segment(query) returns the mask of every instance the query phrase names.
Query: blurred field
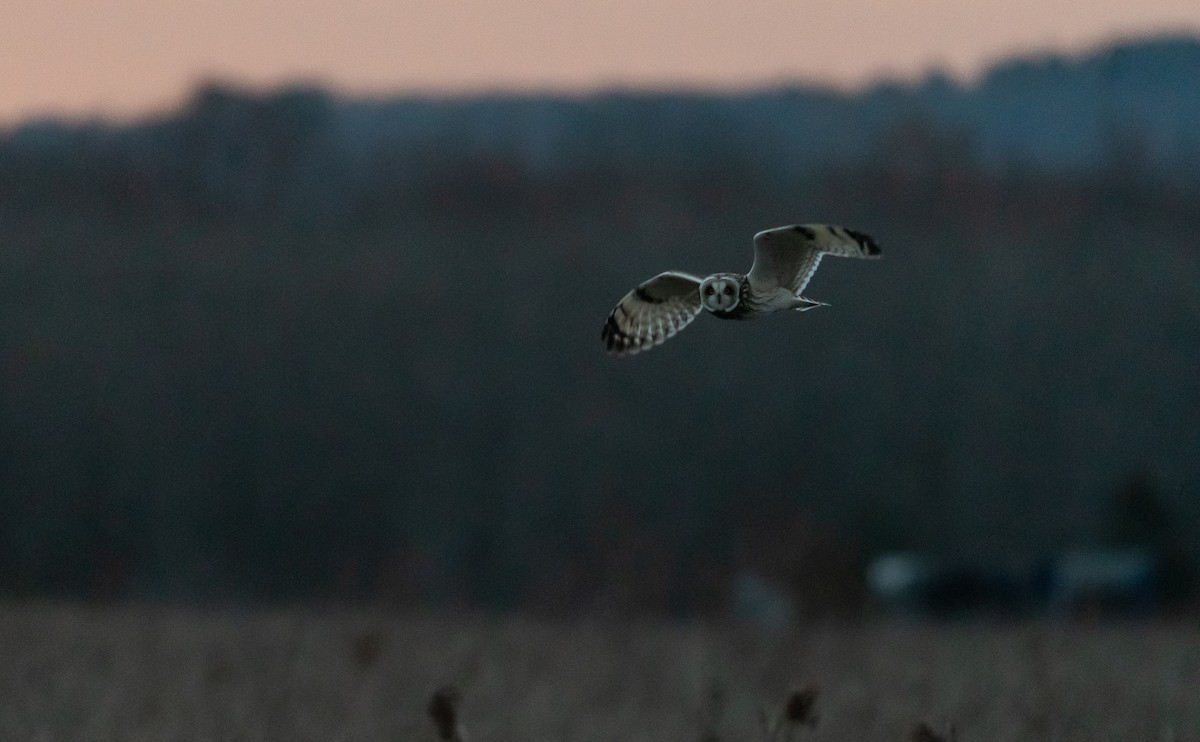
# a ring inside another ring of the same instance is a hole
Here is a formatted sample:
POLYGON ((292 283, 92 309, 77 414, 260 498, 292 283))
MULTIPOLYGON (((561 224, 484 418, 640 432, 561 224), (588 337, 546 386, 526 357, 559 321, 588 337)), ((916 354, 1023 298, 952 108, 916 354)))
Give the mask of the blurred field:
POLYGON ((954 726, 959 740, 1200 740, 1200 633, 1192 623, 929 625, 881 623, 806 626, 786 635, 768 636, 733 627, 696 623, 562 622, 445 614, 130 607, 96 608, 72 604, 12 603, 0 607, 0 740, 433 740, 436 734, 424 711, 434 688, 449 682, 463 690, 463 719, 471 740, 700 740, 708 733, 721 740, 759 740, 758 709, 777 705, 791 687, 817 685, 817 725, 798 737, 815 740, 905 740, 919 721, 943 732, 954 726))

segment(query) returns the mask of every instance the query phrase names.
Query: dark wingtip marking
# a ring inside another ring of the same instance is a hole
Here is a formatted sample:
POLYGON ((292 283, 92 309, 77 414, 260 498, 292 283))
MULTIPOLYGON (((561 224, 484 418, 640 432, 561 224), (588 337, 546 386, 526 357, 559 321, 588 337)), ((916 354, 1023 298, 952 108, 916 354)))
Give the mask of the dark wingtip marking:
POLYGON ((610 315, 603 326, 601 333, 601 339, 609 353, 621 355, 628 354, 632 345, 635 353, 638 339, 623 332, 615 319, 614 315, 610 315))
POLYGON ((607 347, 611 350, 622 334, 620 329, 612 315, 610 315, 603 326, 601 333, 601 339, 606 343, 607 347))
POLYGON ((881 255, 881 249, 876 241, 870 236, 864 233, 850 229, 843 230, 860 245, 868 255, 875 256, 881 255))

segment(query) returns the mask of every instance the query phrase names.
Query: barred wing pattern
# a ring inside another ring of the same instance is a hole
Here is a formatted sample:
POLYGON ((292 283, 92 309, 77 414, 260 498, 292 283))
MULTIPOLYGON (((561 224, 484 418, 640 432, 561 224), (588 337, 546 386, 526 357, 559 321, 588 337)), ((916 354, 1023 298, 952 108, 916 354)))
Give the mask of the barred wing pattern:
POLYGON ((797 296, 803 291, 825 254, 843 257, 878 258, 882 254, 879 246, 869 235, 840 226, 819 224, 785 226, 760 232, 754 236, 755 259, 748 276, 751 286, 756 292, 765 293, 784 287, 797 296))
POLYGON ((602 330, 601 337, 607 349, 616 355, 631 355, 660 344, 687 326, 701 311, 699 288, 702 279, 682 272, 669 271, 658 275, 641 284, 621 299, 609 316, 602 330))

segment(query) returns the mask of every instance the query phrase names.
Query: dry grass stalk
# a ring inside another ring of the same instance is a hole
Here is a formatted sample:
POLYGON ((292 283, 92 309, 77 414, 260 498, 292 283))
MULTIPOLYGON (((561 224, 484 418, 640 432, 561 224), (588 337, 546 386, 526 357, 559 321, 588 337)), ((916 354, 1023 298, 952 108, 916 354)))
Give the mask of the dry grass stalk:
POLYGON ((361 671, 366 671, 375 665, 383 653, 386 643, 384 635, 376 631, 367 630, 357 634, 353 639, 351 645, 351 653, 355 666, 361 671))
POLYGON ((720 729, 726 701, 724 689, 718 680, 713 678, 705 696, 704 703, 699 712, 700 742, 721 742, 720 729))
POLYGON ((818 687, 810 685, 802 689, 794 689, 790 691, 782 705, 774 715, 769 715, 761 708, 759 717, 765 739, 769 742, 791 742, 799 737, 804 728, 815 728, 818 718, 814 708, 819 692, 818 687))
POLYGON ((909 736, 909 742, 957 742, 957 735, 954 726, 951 726, 948 736, 944 736, 936 732, 927 724, 922 722, 916 725, 909 736))
POLYGON ((427 711, 434 723, 437 730, 439 739, 448 742, 466 742, 467 738, 465 730, 459 718, 459 708, 461 701, 461 695, 457 688, 448 685, 440 688, 434 693, 429 703, 427 711))

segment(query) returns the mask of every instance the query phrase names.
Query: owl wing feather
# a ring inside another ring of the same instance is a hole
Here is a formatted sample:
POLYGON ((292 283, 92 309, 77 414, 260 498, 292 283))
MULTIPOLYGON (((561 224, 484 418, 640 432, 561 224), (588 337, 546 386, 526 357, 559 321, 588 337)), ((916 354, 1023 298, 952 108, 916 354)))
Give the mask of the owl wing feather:
POLYGON ((623 297, 610 314, 602 329, 601 338, 609 352, 618 355, 632 355, 660 344, 687 326, 701 311, 700 278, 678 271, 667 271, 642 283, 623 297))
POLYGON ((818 224, 784 226, 760 232, 754 236, 755 259, 748 276, 752 289, 766 293, 781 287, 799 296, 815 272, 824 255, 875 259, 882 255, 877 243, 868 235, 842 226, 818 224))

